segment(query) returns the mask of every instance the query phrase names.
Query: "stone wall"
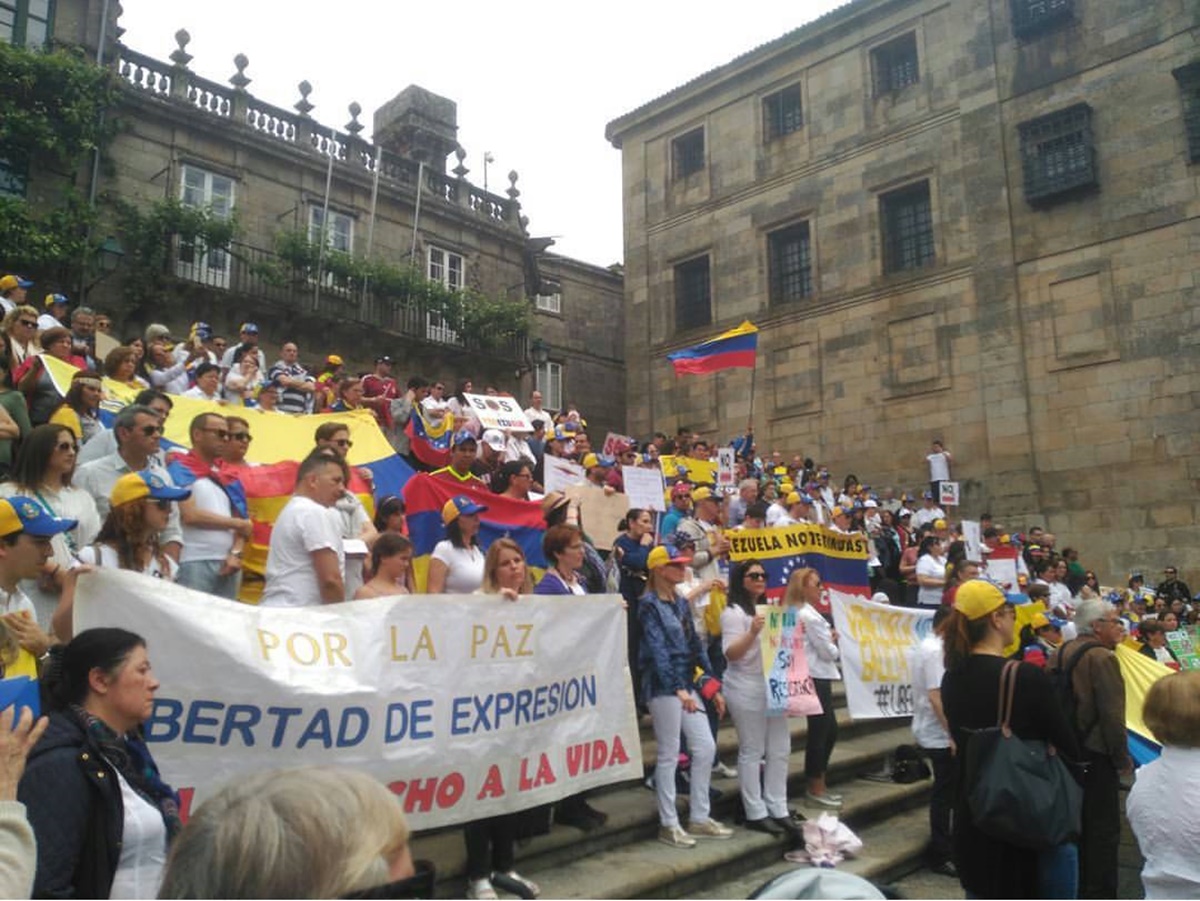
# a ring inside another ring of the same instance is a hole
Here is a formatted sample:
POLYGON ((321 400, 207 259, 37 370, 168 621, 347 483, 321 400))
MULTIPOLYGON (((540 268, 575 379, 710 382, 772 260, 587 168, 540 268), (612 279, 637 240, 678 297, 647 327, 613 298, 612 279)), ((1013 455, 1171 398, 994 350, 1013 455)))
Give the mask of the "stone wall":
POLYGON ((625 196, 628 392, 631 427, 640 432, 683 425, 723 439, 744 429, 749 409, 750 372, 674 378, 664 356, 749 318, 761 327, 753 416, 761 450, 803 453, 877 485, 920 486, 928 476, 924 458, 931 437, 942 436, 954 454, 967 516, 989 510, 1013 529, 1044 522, 1112 580, 1134 567, 1176 561, 1185 571, 1200 572, 1194 501, 1200 460, 1194 275, 1200 256, 1198 168, 1187 164, 1180 92, 1170 70, 1197 58, 1200 9, 1173 1, 1075 0, 1074 19, 1017 42, 1012 33, 1009 0, 960 4, 859 0, 689 83, 609 124, 608 135, 622 151, 625 196), (1099 187, 1035 208, 1026 202, 1018 124, 1081 102, 1089 103, 1099 187), (885 273, 880 195, 923 179, 929 181, 935 260, 924 269, 885 273), (771 303, 768 236, 773 230, 804 220, 811 236, 813 296, 783 305, 771 303), (713 322, 684 332, 674 327, 674 266, 703 253, 711 260, 713 322), (873 96, 873 50, 911 31, 916 38, 921 80, 896 92, 873 96), (783 138, 764 140, 762 97, 797 83, 802 88, 804 126, 783 138), (672 180, 670 141, 699 127, 706 133, 706 167, 685 179, 672 180))

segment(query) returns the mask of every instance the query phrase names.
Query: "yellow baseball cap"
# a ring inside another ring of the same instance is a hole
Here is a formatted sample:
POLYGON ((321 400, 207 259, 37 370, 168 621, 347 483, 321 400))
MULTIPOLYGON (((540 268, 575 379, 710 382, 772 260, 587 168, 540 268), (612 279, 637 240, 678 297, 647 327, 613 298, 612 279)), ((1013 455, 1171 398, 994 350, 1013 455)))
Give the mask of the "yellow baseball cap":
POLYGON ((647 556, 647 568, 653 570, 669 564, 689 563, 691 558, 668 546, 659 545, 653 548, 647 556))
POLYGON ((75 528, 78 524, 78 520, 61 518, 47 513, 38 503, 27 497, 14 496, 7 499, 0 499, 0 537, 24 532, 36 538, 48 538, 75 528))
POLYGON ((997 586, 983 579, 973 579, 962 584, 957 590, 954 601, 955 609, 971 620, 977 620, 997 610, 1007 602, 1005 595, 997 586))
POLYGON ((704 500, 713 499, 714 495, 710 488, 702 486, 692 491, 691 497, 694 502, 698 502, 704 500))
POLYGON ((190 489, 171 486, 159 475, 148 470, 126 473, 117 480, 110 494, 111 506, 115 508, 146 498, 157 500, 179 501, 190 497, 192 493, 190 489))

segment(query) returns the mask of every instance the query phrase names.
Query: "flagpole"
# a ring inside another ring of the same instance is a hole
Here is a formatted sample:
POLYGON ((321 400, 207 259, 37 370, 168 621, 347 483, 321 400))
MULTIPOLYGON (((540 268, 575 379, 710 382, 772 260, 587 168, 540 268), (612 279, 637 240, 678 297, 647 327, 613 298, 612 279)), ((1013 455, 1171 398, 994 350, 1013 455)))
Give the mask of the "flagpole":
POLYGON ((747 424, 747 435, 753 431, 753 424, 754 404, 756 383, 757 365, 757 357, 754 368, 752 368, 752 372, 750 392, 750 405, 747 424))

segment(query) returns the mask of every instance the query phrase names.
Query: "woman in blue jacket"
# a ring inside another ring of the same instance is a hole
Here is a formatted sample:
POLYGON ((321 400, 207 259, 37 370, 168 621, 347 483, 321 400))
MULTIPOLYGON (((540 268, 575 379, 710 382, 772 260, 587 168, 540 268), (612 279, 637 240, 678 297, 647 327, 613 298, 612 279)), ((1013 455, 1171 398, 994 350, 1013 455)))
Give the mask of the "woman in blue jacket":
MULTIPOLYGON (((646 560, 650 576, 647 591, 637 604, 642 630, 639 661, 642 677, 642 696, 650 708, 657 745, 655 780, 660 820, 659 841, 675 848, 693 848, 698 837, 722 839, 731 837, 732 830, 709 817, 709 785, 716 748, 694 676, 697 667, 711 679, 711 665, 703 642, 696 633, 687 601, 676 588, 684 579, 688 559, 672 549, 660 545, 651 550, 646 560), (691 757, 690 821, 686 831, 681 827, 677 813, 675 781, 681 734, 686 735, 691 757)), ((724 714, 724 701, 718 689, 710 698, 720 716, 724 714)))

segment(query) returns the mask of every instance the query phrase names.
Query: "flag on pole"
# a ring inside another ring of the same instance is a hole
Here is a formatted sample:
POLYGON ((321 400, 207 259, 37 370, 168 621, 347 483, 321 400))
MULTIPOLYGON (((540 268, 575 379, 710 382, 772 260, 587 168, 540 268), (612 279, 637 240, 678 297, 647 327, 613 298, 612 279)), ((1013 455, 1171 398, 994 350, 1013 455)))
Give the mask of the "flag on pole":
POLYGON ((755 368, 758 328, 748 321, 744 321, 741 325, 705 342, 666 355, 674 367, 676 375, 689 373, 694 374, 710 373, 732 368, 755 368))

